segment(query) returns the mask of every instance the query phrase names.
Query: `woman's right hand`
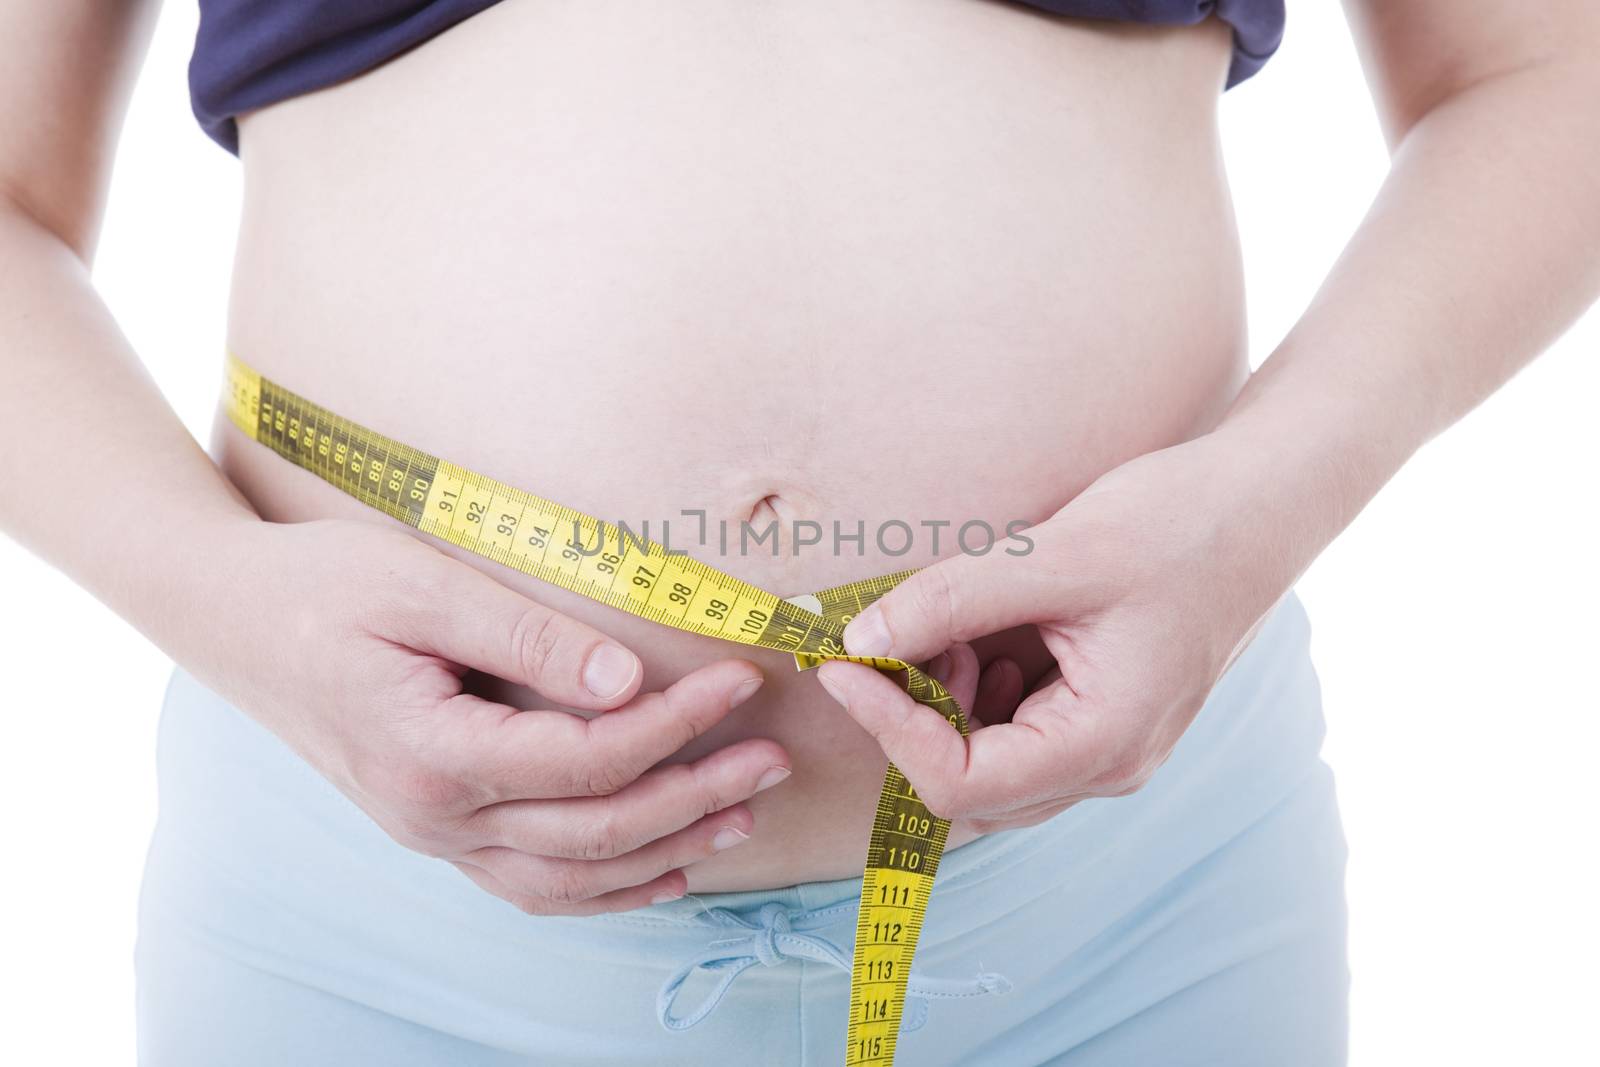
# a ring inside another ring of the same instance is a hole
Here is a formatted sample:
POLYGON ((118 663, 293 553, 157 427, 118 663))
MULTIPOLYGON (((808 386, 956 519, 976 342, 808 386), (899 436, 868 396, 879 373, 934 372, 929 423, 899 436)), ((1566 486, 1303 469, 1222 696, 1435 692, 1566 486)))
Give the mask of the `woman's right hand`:
POLYGON ((637 694, 643 669, 634 654, 594 629, 547 609, 398 529, 363 521, 321 521, 287 525, 249 521, 228 537, 228 598, 204 611, 214 622, 196 676, 270 728, 405 847, 450 861, 485 890, 532 914, 582 915, 631 909, 685 894, 684 867, 747 838, 754 819, 742 800, 788 776, 789 758, 776 742, 762 738, 739 741, 690 763, 658 764, 719 721, 760 687, 762 674, 749 662, 727 660, 696 670, 661 693, 637 694), (603 713, 591 719, 562 710, 515 710, 462 691, 468 668, 526 685, 556 704, 603 713))

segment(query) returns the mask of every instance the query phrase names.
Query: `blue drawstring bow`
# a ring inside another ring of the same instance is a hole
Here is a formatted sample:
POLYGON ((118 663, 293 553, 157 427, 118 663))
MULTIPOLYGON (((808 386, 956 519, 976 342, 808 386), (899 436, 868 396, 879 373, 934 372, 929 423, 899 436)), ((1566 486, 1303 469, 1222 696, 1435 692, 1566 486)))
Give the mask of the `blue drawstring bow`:
MULTIPOLYGON (((849 974, 852 960, 835 944, 806 930, 835 920, 806 911, 793 915, 779 903, 769 901, 752 919, 724 908, 709 908, 698 916, 741 933, 737 936, 715 940, 666 980, 657 998, 657 1013, 662 1026, 671 1031, 687 1030, 705 1019, 718 1006, 735 980, 745 971, 758 964, 773 967, 795 959, 831 964, 849 974), (675 1015, 672 1008, 686 980, 700 967, 721 977, 692 1013, 675 1015)), ((931 998, 961 998, 1010 992, 1011 984, 1004 976, 983 971, 970 980, 931 979, 912 974, 908 982, 907 1009, 901 1030, 913 1031, 925 1023, 931 998)))

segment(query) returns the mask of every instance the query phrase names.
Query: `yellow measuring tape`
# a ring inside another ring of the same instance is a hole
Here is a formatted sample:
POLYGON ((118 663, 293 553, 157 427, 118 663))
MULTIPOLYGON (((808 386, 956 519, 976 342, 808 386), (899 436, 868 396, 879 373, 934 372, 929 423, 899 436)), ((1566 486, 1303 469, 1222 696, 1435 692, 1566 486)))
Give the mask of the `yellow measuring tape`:
MULTIPOLYGON (((904 579, 909 572, 848 584, 790 602, 597 519, 460 467, 351 422, 263 377, 230 354, 223 402, 232 421, 248 436, 351 496, 423 532, 592 600, 677 629, 792 655, 801 671, 830 659, 847 660, 902 674, 912 698, 937 711, 965 736, 968 728, 963 710, 938 681, 898 659, 846 656, 842 636, 847 621, 904 579)), ((851 978, 846 1064, 893 1064, 911 964, 950 824, 930 814, 899 769, 889 765, 875 812, 864 873, 851 978)))

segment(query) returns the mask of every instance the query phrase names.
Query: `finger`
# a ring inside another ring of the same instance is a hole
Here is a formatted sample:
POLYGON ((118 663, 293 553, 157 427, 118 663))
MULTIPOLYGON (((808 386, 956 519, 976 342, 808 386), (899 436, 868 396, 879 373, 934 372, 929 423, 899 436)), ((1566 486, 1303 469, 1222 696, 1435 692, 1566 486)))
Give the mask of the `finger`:
POLYGON ((939 681, 956 700, 962 709, 970 714, 979 685, 980 671, 977 655, 969 644, 959 643, 942 652, 929 664, 928 673, 939 681))
POLYGON ((823 664, 817 671, 821 684, 876 741, 891 761, 905 773, 932 811, 936 810, 934 798, 943 799, 964 776, 968 755, 967 740, 938 713, 915 702, 885 675, 863 665, 835 661, 823 664), (939 790, 932 794, 924 792, 924 786, 939 782, 939 790))
MULTIPOLYGON (((644 695, 624 708, 585 722, 585 746, 580 754, 587 766, 583 781, 594 795, 608 795, 622 788, 720 722, 729 713, 759 690, 763 677, 758 667, 748 661, 732 660, 709 665, 686 676, 662 692, 644 695)), ((741 751, 741 758, 760 761, 764 770, 790 771, 787 753, 774 741, 752 738, 741 751)))
MULTIPOLYGON (((903 771, 931 812, 947 818, 996 815, 1069 795, 1101 754, 1078 741, 1080 731, 1065 704, 1048 704, 1039 692, 1028 702, 1033 705, 1031 716, 981 729, 964 738, 937 713, 916 703, 885 675, 861 665, 837 661, 819 667, 819 678, 852 717, 873 736, 890 760, 903 771)), ((1064 702, 1071 694, 1062 683, 1048 692, 1064 702)))
POLYGON ((649 884, 667 872, 682 868, 749 839, 754 820, 742 806, 704 818, 689 827, 616 858, 594 861, 562 859, 533 855, 502 847, 489 847, 471 852, 465 858, 491 872, 503 883, 520 892, 542 897, 561 905, 571 905, 636 885, 649 884))
MULTIPOLYGON (((452 698, 435 757, 450 778, 475 785, 480 806, 512 800, 612 795, 713 726, 758 689, 763 676, 753 664, 735 660, 718 662, 691 673, 661 693, 643 694, 623 707, 592 719, 557 711, 518 711, 465 694, 452 698)), ((787 754, 773 742, 759 739, 747 744, 742 759, 788 770, 787 754)))
POLYGON ((971 718, 982 724, 994 724, 1010 721, 1023 696, 1024 680, 1020 666, 1010 659, 1002 658, 990 663, 981 673, 970 714, 971 718))
POLYGON ((687 880, 681 871, 672 871, 644 885, 631 887, 569 905, 560 905, 548 899, 515 890, 484 868, 467 861, 452 861, 454 866, 481 888, 530 915, 558 915, 583 916, 631 910, 680 898, 687 891, 687 880))
POLYGON ((1001 552, 982 556, 958 555, 913 574, 855 618, 845 629, 847 651, 861 656, 890 656, 915 663, 946 649, 954 642, 971 640, 1022 624, 1041 621, 1047 617, 1047 605, 1060 602, 1042 586, 1047 577, 1036 564, 1001 552))
POLYGON ((621 705, 637 691, 643 674, 640 662, 631 651, 591 627, 571 619, 521 595, 474 568, 437 552, 399 585, 406 598, 389 612, 381 635, 411 647, 529 687, 553 701, 585 710, 603 710, 621 705))
POLYGON ((462 829, 479 845, 500 845, 525 853, 562 858, 595 860, 617 857, 688 826, 710 814, 727 809, 787 777, 787 770, 775 769, 766 743, 759 740, 733 744, 691 764, 673 764, 653 769, 613 795, 545 801, 513 801, 482 808, 462 829))

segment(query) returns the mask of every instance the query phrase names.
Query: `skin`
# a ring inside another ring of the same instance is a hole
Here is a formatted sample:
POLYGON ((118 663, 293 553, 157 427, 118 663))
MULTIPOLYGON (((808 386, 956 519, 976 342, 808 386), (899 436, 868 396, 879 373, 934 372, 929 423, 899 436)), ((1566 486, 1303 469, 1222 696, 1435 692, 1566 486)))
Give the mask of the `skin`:
MULTIPOLYGON (((1245 376, 1239 269, 1214 125, 1230 44, 1221 28, 1155 31, 1048 21, 973 0, 886 0, 763 7, 713 0, 649 9, 601 0, 575 20, 562 5, 501 4, 393 64, 330 92, 291 100, 243 119, 245 194, 230 310, 229 345, 267 374, 337 410, 472 468, 599 516, 659 523, 696 507, 712 522, 776 517, 874 525, 884 519, 1042 520, 1108 467, 1192 435, 1221 416, 1245 376), (1152 71, 1150 84, 1109 104, 1084 105, 1081 86, 1131 66, 1152 71), (883 402, 913 385, 916 417, 884 417, 883 402), (1166 314, 1143 314, 1145 286, 1163 294, 1166 314)), ((691 891, 757 888, 858 874, 885 761, 881 748, 785 657, 676 633, 569 595, 466 553, 441 549, 528 598, 612 637, 638 656, 647 693, 736 654, 766 675, 760 693, 669 758, 693 762, 727 746, 775 742, 794 774, 782 786, 749 799, 751 839, 686 870, 691 891)), ((953 550, 954 528, 899 558, 878 549, 763 553, 694 546, 687 520, 672 529, 679 547, 782 596, 933 562, 953 550)), ((221 422, 211 452, 257 513, 275 523, 388 521, 287 465, 221 422)), ((506 708, 572 707, 559 691, 477 673, 463 680, 470 691, 506 708)), ((991 636, 982 651, 1042 675, 1049 655, 1033 633, 991 636)), ((277 707, 251 713, 285 734, 277 707)))
POLYGON ((1028 557, 959 558, 927 569, 852 622, 845 639, 851 652, 916 660, 946 649, 968 677, 972 656, 957 643, 1018 624, 1036 626, 1059 669, 1031 688, 1019 705, 963 741, 877 674, 848 663, 823 666, 822 683, 905 772, 933 811, 987 830, 1037 823, 1085 798, 1132 793, 1160 766, 1261 619, 1320 552, 1415 450, 1491 393, 1583 311, 1600 287, 1600 69, 1600 9, 1581 3, 1547 5, 1534 18, 1514 4, 1350 3, 1395 161, 1389 179, 1311 307, 1212 433, 1110 470, 1035 532, 1042 550, 1028 557))
POLYGON ((1600 228, 1596 53, 1600 16, 1582 0, 1540 6, 1445 0, 1351 7, 1395 154, 1393 175, 1316 301, 1280 348, 1246 384, 1235 252, 1215 144, 1214 103, 1227 53, 1224 33, 1091 27, 982 3, 874 5, 849 43, 826 36, 842 15, 821 3, 737 20, 716 3, 680 5, 665 22, 553 20, 544 5, 502 5, 372 74, 245 120, 246 198, 229 342, 265 372, 342 412, 467 465, 609 518, 670 516, 701 505, 714 517, 935 518, 955 498, 972 518, 1039 520, 1031 556, 716 558, 719 565, 783 595, 922 563, 929 569, 851 627, 851 648, 928 659, 985 724, 963 746, 877 674, 837 664, 797 677, 777 657, 728 661, 726 647, 651 628, 419 540, 219 427, 209 458, 173 418, 94 293, 87 274, 120 110, 151 17, 147 4, 65 0, 0 10, 0 40, 15 42, 0 93, 36 105, 0 110, 0 446, 9 458, 0 522, 138 626, 202 681, 277 733, 402 844, 452 861, 483 888, 534 914, 617 911, 690 890, 766 886, 853 873, 886 752, 936 811, 959 819, 953 842, 1136 787, 1160 764, 1260 617, 1409 454, 1499 385, 1594 298, 1600 228), (632 404, 618 377, 667 362, 695 372, 656 385, 660 407, 632 404), (945 423, 885 419, 880 397, 910 380, 945 423), (684 407, 730 414, 695 423, 768 448, 737 453, 661 419, 684 407), (1129 68, 1147 72, 1124 93, 1075 110, 1061 103, 1129 68), (120 474, 91 498, 51 493, 44 473, 95 483, 108 455, 120 474), (818 80, 813 59, 851 46, 861 55, 818 80), (684 55, 706 84, 643 60, 684 55), (525 397, 559 395, 531 429, 525 397), (573 287, 598 261, 601 285, 573 287), (716 257, 688 255, 710 233, 716 257), (551 442, 584 442, 581 462, 551 442), (424 398, 410 383, 439 370, 424 398))

